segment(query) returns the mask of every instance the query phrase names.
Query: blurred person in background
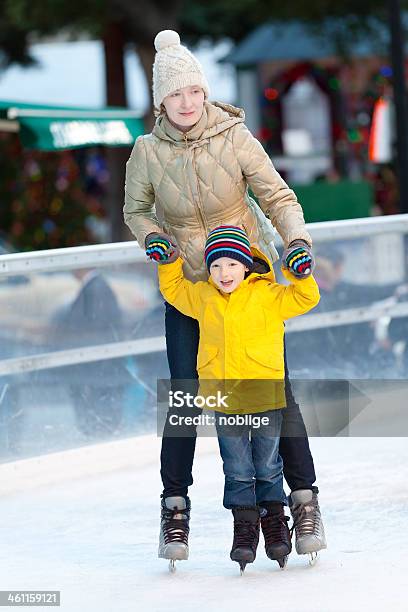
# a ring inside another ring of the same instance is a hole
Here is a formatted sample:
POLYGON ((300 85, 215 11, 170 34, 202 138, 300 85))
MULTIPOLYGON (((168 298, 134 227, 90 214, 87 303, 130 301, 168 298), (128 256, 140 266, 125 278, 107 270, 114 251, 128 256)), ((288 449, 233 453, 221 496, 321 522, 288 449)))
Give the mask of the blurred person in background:
MULTIPOLYGON (((399 317, 393 317, 388 320, 387 332, 383 342, 383 347, 392 358, 393 371, 394 375, 404 379, 408 379, 408 317, 403 316, 399 317)), ((394 294, 394 299, 396 303, 403 304, 408 304, 408 284, 402 284, 396 290, 394 294)))
POLYGON ((2 452, 0 454, 19 456, 23 448, 24 427, 25 416, 24 405, 22 401, 19 387, 16 383, 16 376, 0 377, 0 440, 2 452))
POLYGON ((374 178, 374 183, 375 203, 378 214, 388 215, 393 214, 397 214, 400 212, 399 207, 399 193, 397 177, 395 172, 390 164, 380 164, 374 178))
MULTIPOLYGON (((126 360, 122 358, 98 360, 92 362, 65 367, 59 372, 68 385, 75 412, 78 429, 87 437, 104 436, 117 433, 122 419, 124 389, 131 381, 131 377, 126 367, 126 360)), ((102 274, 96 270, 78 269, 73 272, 80 284, 80 288, 74 300, 62 308, 55 316, 55 331, 56 343, 61 350, 77 347, 92 346, 120 341, 123 335, 122 314, 116 295, 102 274)))
MULTIPOLYGON (((244 111, 231 105, 209 101, 209 86, 201 66, 193 54, 180 43, 179 35, 170 29, 157 34, 155 41, 156 54, 153 70, 153 96, 157 119, 152 133, 138 138, 126 167, 124 219, 141 246, 147 249, 157 239, 168 246, 161 253, 164 260, 171 262, 177 257, 175 243, 179 248, 184 261, 183 270, 186 278, 194 282, 208 278, 203 255, 205 240, 210 231, 219 225, 234 225, 244 229, 253 245, 268 256, 272 263, 279 258, 272 241, 273 234, 271 223, 281 235, 285 248, 284 258, 293 261, 289 269, 294 275, 302 274, 302 261, 308 260, 313 268, 312 241, 305 227, 302 209, 294 193, 278 174, 262 146, 251 134, 244 123, 244 111), (259 200, 260 209, 248 194, 249 187, 259 200), (295 252, 299 255, 291 259, 289 255, 295 252)), ((283 420, 280 450, 284 466, 284 476, 292 491, 289 501, 294 521, 298 554, 312 553, 324 547, 315 471, 306 431, 299 407, 293 396, 287 370, 285 366, 286 411, 283 420)), ((171 429, 166 423, 163 435, 161 457, 161 473, 163 484, 160 540, 165 542, 165 558, 188 559, 188 542, 190 507, 188 488, 193 482, 192 469, 196 440, 195 426, 181 437, 166 435, 171 429)), ((178 388, 175 381, 187 381, 188 388, 196 388, 197 374, 196 367, 199 338, 198 322, 165 303, 165 323, 168 360, 173 389, 178 388)))
MULTIPOLYGON (((291 367, 298 372, 306 367, 308 376, 321 377, 321 372, 325 373, 326 378, 343 379, 350 377, 357 378, 371 378, 375 372, 382 369, 383 363, 376 364, 376 360, 381 355, 375 354, 376 348, 374 321, 357 321, 339 325, 324 324, 322 327, 306 331, 290 333, 287 337, 288 350, 291 357, 291 367), (324 354, 324 359, 318 356, 324 354)), ((320 289, 321 299, 314 311, 315 315, 331 312, 364 307, 366 311, 377 302, 393 296, 397 284, 391 283, 386 285, 362 284, 353 283, 344 279, 345 257, 341 249, 334 245, 328 244, 319 248, 316 252, 316 260, 315 277, 320 289)))

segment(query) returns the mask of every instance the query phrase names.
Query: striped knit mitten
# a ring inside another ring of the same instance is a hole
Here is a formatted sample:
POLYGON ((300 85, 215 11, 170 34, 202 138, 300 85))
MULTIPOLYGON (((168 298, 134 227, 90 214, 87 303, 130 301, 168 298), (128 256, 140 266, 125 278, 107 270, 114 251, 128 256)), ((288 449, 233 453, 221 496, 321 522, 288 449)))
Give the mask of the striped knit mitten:
POLYGON ((315 263, 313 255, 309 246, 304 240, 294 240, 284 252, 282 258, 284 267, 286 267, 296 278, 304 278, 310 275, 314 269, 315 263))
POLYGON ((166 234, 152 233, 146 237, 146 255, 152 260, 162 264, 171 263, 179 257, 179 248, 171 241, 171 237, 166 234))

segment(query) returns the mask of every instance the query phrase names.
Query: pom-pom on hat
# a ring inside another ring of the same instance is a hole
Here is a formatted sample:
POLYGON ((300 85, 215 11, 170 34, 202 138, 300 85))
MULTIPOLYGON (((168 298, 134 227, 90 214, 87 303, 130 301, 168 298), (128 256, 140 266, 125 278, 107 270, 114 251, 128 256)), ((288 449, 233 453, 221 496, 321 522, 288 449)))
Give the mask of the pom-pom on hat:
POLYGON ((181 45, 179 34, 172 30, 163 30, 156 35, 154 42, 156 53, 155 60, 153 66, 153 95, 155 108, 159 109, 164 98, 173 92, 183 87, 196 85, 201 87, 204 91, 206 99, 209 97, 209 86, 201 65, 195 57, 185 46, 181 45))
POLYGON ((236 260, 242 263, 250 269, 253 264, 253 259, 249 240, 245 231, 239 227, 233 226, 219 226, 210 232, 207 238, 205 246, 205 260, 208 271, 213 262, 222 257, 228 257, 236 260))

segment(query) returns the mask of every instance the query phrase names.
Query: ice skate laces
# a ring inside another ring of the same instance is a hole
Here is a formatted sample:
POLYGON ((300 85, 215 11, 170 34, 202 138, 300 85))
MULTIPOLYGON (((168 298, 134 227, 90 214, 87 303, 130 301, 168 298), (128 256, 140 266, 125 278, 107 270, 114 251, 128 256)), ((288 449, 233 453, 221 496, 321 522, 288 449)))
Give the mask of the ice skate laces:
POLYGON ((264 535, 265 541, 269 544, 280 541, 284 538, 285 533, 287 533, 287 522, 290 520, 289 517, 279 513, 275 513, 273 514, 269 514, 261 518, 262 530, 264 535))
POLYGON ((163 534, 165 544, 177 542, 179 543, 188 544, 189 527, 189 509, 185 509, 181 510, 176 507, 172 509, 162 508, 163 534))
POLYGON ((298 537, 314 535, 318 532, 320 521, 320 509, 316 496, 310 501, 293 506, 292 511, 294 518, 294 522, 290 532, 293 534, 293 530, 295 530, 298 537))
POLYGON ((246 547, 253 547, 255 542, 257 538, 258 529, 259 525, 240 519, 235 519, 234 524, 234 541, 233 548, 246 547))

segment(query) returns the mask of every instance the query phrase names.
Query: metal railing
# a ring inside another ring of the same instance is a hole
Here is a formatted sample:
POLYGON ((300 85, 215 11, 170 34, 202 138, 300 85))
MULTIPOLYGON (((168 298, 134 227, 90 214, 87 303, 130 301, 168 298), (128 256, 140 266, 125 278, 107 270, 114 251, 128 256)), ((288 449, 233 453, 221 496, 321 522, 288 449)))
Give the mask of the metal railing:
MULTIPOLYGON (((135 263, 147 260, 144 253, 135 241, 126 242, 38 251, 26 253, 15 253, 0 256, 0 278, 20 274, 35 272, 66 271, 74 268, 89 267, 98 267, 116 264, 135 263)), ((382 234, 408 232, 408 214, 395 215, 357 219, 311 223, 306 226, 315 242, 323 242, 347 239, 364 238, 382 234)), ((276 232, 276 242, 278 246, 283 243, 276 232)))

